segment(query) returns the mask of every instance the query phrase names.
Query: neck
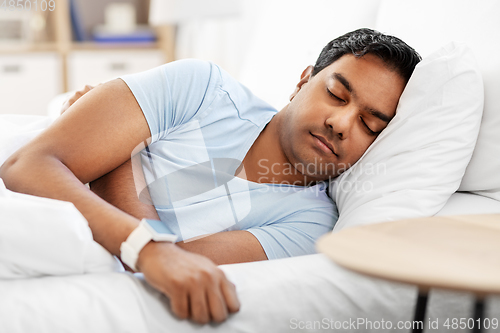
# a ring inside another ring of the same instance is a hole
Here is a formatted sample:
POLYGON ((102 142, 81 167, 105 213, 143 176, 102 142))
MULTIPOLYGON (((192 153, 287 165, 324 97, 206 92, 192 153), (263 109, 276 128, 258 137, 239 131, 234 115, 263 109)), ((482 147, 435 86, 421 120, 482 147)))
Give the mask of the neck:
POLYGON ((266 126, 249 150, 242 163, 245 170, 245 176, 241 177, 254 182, 261 183, 290 184, 304 186, 314 181, 309 179, 293 167, 283 150, 280 140, 280 133, 283 115, 286 111, 286 106, 282 111, 278 112, 266 126))

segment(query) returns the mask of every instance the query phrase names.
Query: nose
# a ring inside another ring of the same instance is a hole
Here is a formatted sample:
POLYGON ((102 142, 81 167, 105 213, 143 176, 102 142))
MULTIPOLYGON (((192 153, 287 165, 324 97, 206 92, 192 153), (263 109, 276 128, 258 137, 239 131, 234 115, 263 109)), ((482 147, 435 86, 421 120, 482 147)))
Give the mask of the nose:
POLYGON ((334 133, 332 134, 336 136, 343 140, 348 137, 350 132, 354 125, 356 118, 356 113, 354 109, 345 106, 337 109, 333 111, 325 121, 325 126, 334 133))

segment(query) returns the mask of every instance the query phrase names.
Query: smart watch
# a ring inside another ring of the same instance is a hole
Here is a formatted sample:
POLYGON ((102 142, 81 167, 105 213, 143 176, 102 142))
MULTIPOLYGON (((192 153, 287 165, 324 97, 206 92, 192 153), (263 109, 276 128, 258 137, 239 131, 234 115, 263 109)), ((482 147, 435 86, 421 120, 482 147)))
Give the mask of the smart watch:
POLYGON ((167 226, 162 221, 149 219, 142 219, 138 227, 132 231, 132 232, 128 237, 125 242, 122 243, 120 247, 120 255, 122 262, 129 266, 132 270, 137 271, 136 265, 140 252, 144 247, 147 244, 151 241, 160 242, 167 242, 174 243, 177 239, 177 235, 173 234, 167 226))

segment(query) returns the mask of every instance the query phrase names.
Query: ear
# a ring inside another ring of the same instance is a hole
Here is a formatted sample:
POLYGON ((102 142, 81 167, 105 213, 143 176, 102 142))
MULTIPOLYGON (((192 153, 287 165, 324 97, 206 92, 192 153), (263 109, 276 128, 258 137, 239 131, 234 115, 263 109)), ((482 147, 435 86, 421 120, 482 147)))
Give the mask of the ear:
POLYGON ((293 99, 297 94, 305 83, 308 82, 311 77, 312 71, 313 71, 313 67, 314 66, 310 65, 303 71, 301 75, 301 79, 296 86, 295 90, 294 91, 291 95, 290 97, 290 101, 294 100, 293 99))

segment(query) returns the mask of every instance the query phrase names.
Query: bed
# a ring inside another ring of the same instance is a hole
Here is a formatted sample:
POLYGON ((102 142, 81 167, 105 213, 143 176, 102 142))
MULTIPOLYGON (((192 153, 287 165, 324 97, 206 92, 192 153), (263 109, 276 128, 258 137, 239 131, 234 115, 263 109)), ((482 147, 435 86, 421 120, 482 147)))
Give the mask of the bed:
MULTIPOLYGON (((4 280, 0 280, 0 328, 2 332, 233 332, 281 332, 296 331, 315 332, 310 328, 316 322, 330 321, 347 322, 361 318, 367 321, 379 321, 383 318, 394 322, 411 320, 417 291, 415 287, 366 277, 349 271, 333 263, 322 254, 317 254, 282 260, 220 266, 237 287, 242 306, 240 312, 221 325, 200 326, 187 321, 177 320, 169 311, 167 299, 145 283, 142 275, 122 272, 117 268, 105 272, 4 280)), ((428 311, 431 318, 452 318, 469 317, 473 304, 473 295, 434 289, 431 293, 428 311)), ((474 194, 456 193, 448 201, 439 214, 500 213, 500 202, 474 194)), ((488 297, 486 317, 498 318, 500 311, 500 297, 488 297)), ((358 325, 357 329, 341 330, 346 332, 371 331, 358 325)), ((487 332, 500 332, 499 328, 487 332)))
MULTIPOLYGON (((72 205, 12 193, 0 186, 0 313, 0 332, 287 332, 291 331, 314 332, 330 329, 337 323, 344 325, 339 332, 369 332, 381 331, 366 324, 388 319, 393 323, 411 321, 417 292, 415 287, 362 276, 342 268, 320 254, 270 261, 220 266, 236 286, 242 306, 239 312, 220 325, 199 326, 189 321, 177 320, 170 312, 167 299, 149 286, 141 275, 124 272, 118 262, 94 242, 85 221, 72 205), (46 225, 52 225, 60 233, 55 236, 73 241, 62 244, 51 242, 52 235, 43 233, 46 225), (6 222, 18 218, 21 209, 24 223, 13 224, 6 222), (27 246, 26 234, 35 235, 31 240, 40 246, 27 246)), ((495 213, 500 213, 500 157, 499 135, 500 117, 498 92, 500 88, 500 62, 490 55, 500 53, 500 46, 487 42, 491 35, 498 36, 500 24, 496 18, 500 12, 500 1, 482 1, 481 5, 467 1, 373 1, 356 4, 367 10, 361 15, 353 15, 353 21, 347 24, 348 16, 341 18, 346 25, 369 26, 400 36, 424 55, 450 40, 463 38, 474 50, 482 49, 478 61, 484 84, 484 112, 476 145, 471 159, 456 185, 458 192, 438 195, 439 202, 424 194, 416 210, 395 210, 403 215, 387 214, 387 210, 375 210, 379 221, 411 216, 495 213), (444 19, 449 23, 444 27, 440 24, 444 19), (404 15, 411 10, 412 16, 404 15)), ((32 138, 50 123, 54 117, 4 117, 0 121, 0 163, 19 146, 32 138)), ((442 290, 431 290, 428 313, 431 319, 469 317, 473 304, 473 295, 442 290)), ((339 198, 339 209, 344 218, 339 221, 339 229, 372 222, 346 199, 339 198)), ((499 319, 500 315, 500 297, 492 296, 487 299, 486 317, 499 319)), ((341 1, 331 1, 331 10, 338 10, 341 1)), ((266 32, 266 20, 257 31, 266 32)), ((60 105, 60 98, 50 107, 54 116, 54 106, 60 105)), ((346 4, 344 10, 354 10, 353 4, 346 4)), ((317 5, 326 6, 327 1, 315 1, 317 5)), ((258 89, 267 89, 260 80, 258 89)), ((251 87, 253 81, 247 76, 246 80, 251 87)), ((278 84, 270 80, 267 87, 278 84)), ((354 171, 345 177, 356 176, 354 171)), ((443 327, 436 332, 450 330, 443 327)), ((500 332, 498 328, 487 332, 500 332)))

